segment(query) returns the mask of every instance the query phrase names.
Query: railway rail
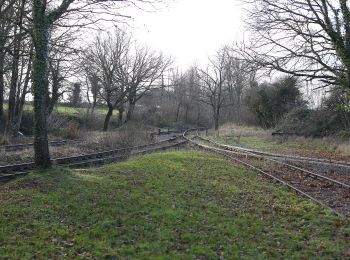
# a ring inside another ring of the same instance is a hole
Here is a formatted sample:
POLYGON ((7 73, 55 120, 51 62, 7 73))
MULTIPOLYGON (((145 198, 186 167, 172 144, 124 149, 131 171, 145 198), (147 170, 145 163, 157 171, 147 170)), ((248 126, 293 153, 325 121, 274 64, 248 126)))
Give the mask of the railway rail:
POLYGON ((339 161, 330 161, 321 159, 315 161, 316 158, 312 158, 295 156, 281 155, 273 153, 268 153, 250 149, 243 148, 235 146, 225 145, 200 136, 195 137, 199 138, 204 141, 212 144, 223 149, 228 150, 247 153, 258 158, 264 158, 273 162, 290 166, 297 170, 303 171, 308 174, 315 175, 308 169, 303 169, 306 165, 308 166, 318 164, 329 166, 332 170, 327 172, 328 167, 316 167, 317 171, 322 171, 322 174, 317 174, 316 173, 317 177, 327 179, 329 174, 334 177, 332 178, 348 184, 346 186, 350 187, 350 166, 347 162, 343 163, 339 161), (337 169, 336 171, 333 169, 337 169))
POLYGON ((231 160, 255 171, 275 181, 287 186, 298 193, 330 209, 338 215, 350 216, 350 185, 339 180, 319 174, 303 168, 271 158, 266 155, 252 153, 246 149, 237 147, 231 147, 226 145, 220 144, 202 137, 197 134, 194 138, 190 138, 184 134, 184 138, 197 147, 201 149, 221 155, 231 160), (200 142, 193 140, 195 137, 200 142))
MULTIPOLYGON (((20 151, 30 149, 32 149, 34 145, 33 143, 29 143, 27 144, 20 144, 10 145, 0 146, 0 152, 9 152, 20 151)), ((75 144, 80 143, 83 141, 81 140, 61 140, 59 141, 53 141, 49 142, 50 147, 51 146, 56 146, 54 147, 61 146, 71 144, 75 144)))
MULTIPOLYGON (((177 149, 185 145, 188 141, 182 137, 183 132, 173 131, 172 134, 177 134, 177 135, 164 140, 144 145, 135 146, 87 154, 75 156, 52 159, 52 164, 62 166, 74 168, 85 168, 98 166, 109 163, 121 161, 131 157, 142 155, 155 152, 164 151, 172 149, 177 149)), ((35 165, 34 161, 29 163, 16 164, 0 166, 0 183, 5 182, 17 177, 22 176, 35 169, 35 165)), ((206 129, 188 129, 187 131, 200 131, 206 129)))
MULTIPOLYGON (((260 155, 269 156, 267 157, 283 159, 287 161, 304 162, 304 163, 315 164, 325 165, 328 166, 345 168, 350 170, 350 162, 345 161, 341 161, 329 159, 325 159, 308 157, 299 156, 291 155, 279 154, 261 151, 253 149, 246 148, 238 146, 232 146, 221 144, 223 147, 227 147, 231 149, 235 149, 252 153, 260 155)), ((218 144, 220 144, 211 140, 207 139, 207 141, 218 144)))

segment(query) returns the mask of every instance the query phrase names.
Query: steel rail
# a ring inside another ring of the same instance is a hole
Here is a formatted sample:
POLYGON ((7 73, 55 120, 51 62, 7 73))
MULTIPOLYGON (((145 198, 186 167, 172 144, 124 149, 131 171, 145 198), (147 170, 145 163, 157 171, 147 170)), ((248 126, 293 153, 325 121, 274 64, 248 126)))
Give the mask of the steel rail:
MULTIPOLYGON (((83 162, 78 162, 66 164, 58 164, 56 165, 63 166, 64 166, 72 168, 83 168, 100 166, 106 164, 124 160, 128 158, 155 152, 168 150, 172 148, 176 148, 179 147, 184 144, 187 143, 187 140, 178 143, 172 144, 165 146, 161 147, 157 147, 146 150, 134 152, 126 156, 125 155, 113 156, 81 161, 83 162)), ((0 176, 0 183, 8 181, 14 179, 14 178, 26 175, 30 172, 27 171, 21 171, 23 172, 19 172, 8 174, 7 174, 0 176)))
POLYGON ((228 153, 229 151, 204 145, 199 143, 195 142, 186 136, 186 131, 183 136, 186 140, 187 140, 192 144, 204 150, 218 154, 236 162, 252 169, 255 171, 260 173, 282 184, 295 191, 301 195, 309 199, 330 210, 336 214, 337 215, 341 216, 345 216, 344 214, 327 205, 320 200, 310 195, 291 184, 277 177, 272 175, 257 167, 253 165, 236 158, 229 154, 228 153))
MULTIPOLYGON (((32 148, 34 144, 33 143, 30 143, 26 144, 20 144, 8 145, 0 146, 0 152, 11 152, 24 150, 32 148)), ((79 139, 75 139, 77 140, 67 140, 53 141, 49 142, 49 145, 52 146, 59 146, 69 144, 81 143, 83 141, 79 139)))
MULTIPOLYGON (((61 166, 66 166, 75 168, 84 166, 100 165, 113 162, 124 159, 134 156, 145 154, 152 152, 168 150, 169 149, 179 147, 184 144, 188 142, 186 139, 176 143, 164 146, 148 149, 148 148, 161 145, 168 142, 173 142, 183 136, 181 135, 169 138, 161 141, 148 144, 128 147, 123 148, 84 155, 74 156, 70 157, 58 158, 52 160, 53 164, 61 166), (115 155, 124 151, 130 152, 129 154, 115 155), (138 149, 146 149, 139 151, 134 152, 131 150, 136 150, 138 149)), ((0 182, 5 182, 19 176, 27 175, 29 171, 35 169, 35 165, 33 161, 29 163, 18 164, 10 165, 0 166, 0 182)), ((198 128, 193 129, 189 129, 184 131, 202 131, 207 129, 205 128, 198 128)))
MULTIPOLYGON (((177 137, 175 138, 173 137, 168 139, 157 142, 152 143, 143 145, 135 146, 128 147, 105 151, 75 156, 68 157, 64 157, 52 159, 52 163, 55 165, 62 165, 72 163, 78 161, 93 159, 97 158, 101 158, 113 155, 114 154, 134 149, 141 149, 145 147, 148 147, 162 144, 168 142, 175 141, 177 137)), ((34 162, 30 162, 28 163, 16 164, 0 166, 0 173, 10 173, 18 171, 27 170, 31 170, 35 168, 35 164, 34 162)))
MULTIPOLYGON (((154 144, 147 147, 142 145, 143 148, 153 147, 155 148, 152 148, 139 151, 133 152, 127 155, 114 155, 92 159, 88 159, 82 160, 78 162, 77 161, 73 162, 65 162, 57 163, 54 165, 62 166, 66 166, 72 168, 78 168, 95 166, 99 166, 105 164, 123 160, 134 156, 141 155, 154 152, 167 150, 173 148, 179 147, 188 142, 185 140, 177 143, 159 147, 154 147, 154 144)), ((33 165, 33 168, 29 168, 26 170, 21 169, 21 171, 14 171, 10 173, 3 172, 0 178, 0 183, 8 181, 17 177, 26 175, 29 171, 34 169, 34 163, 30 163, 30 165, 33 165)), ((160 142, 163 143, 165 142, 160 142)))
POLYGON ((81 168, 87 166, 93 166, 106 164, 114 162, 120 161, 131 158, 133 157, 155 152, 168 150, 172 148, 176 148, 181 146, 187 143, 189 141, 185 140, 174 144, 166 145, 168 146, 157 147, 149 149, 133 152, 126 156, 125 155, 121 155, 102 158, 99 158, 91 160, 80 162, 68 164, 67 166, 71 168, 81 168))
MULTIPOLYGON (((310 163, 326 165, 333 166, 348 168, 350 169, 350 162, 345 161, 341 161, 329 159, 315 158, 311 157, 307 157, 291 155, 279 154, 261 151, 253 149, 246 148, 238 146, 236 146, 226 145, 226 146, 245 151, 257 154, 264 155, 274 158, 281 158, 290 161, 296 161, 305 162, 305 161, 310 163)), ((213 140, 207 139, 211 142, 213 140)))
MULTIPOLYGON (((328 177, 310 171, 302 168, 270 158, 262 155, 256 154, 247 151, 243 152, 252 157, 260 158, 271 161, 278 164, 297 170, 308 176, 311 176, 317 179, 322 179, 338 186, 346 188, 350 190, 350 185, 344 183, 328 177)), ((211 143, 219 147, 229 150, 233 149, 240 150, 240 149, 229 147, 231 146, 224 145, 208 139, 198 136, 198 138, 211 143)))

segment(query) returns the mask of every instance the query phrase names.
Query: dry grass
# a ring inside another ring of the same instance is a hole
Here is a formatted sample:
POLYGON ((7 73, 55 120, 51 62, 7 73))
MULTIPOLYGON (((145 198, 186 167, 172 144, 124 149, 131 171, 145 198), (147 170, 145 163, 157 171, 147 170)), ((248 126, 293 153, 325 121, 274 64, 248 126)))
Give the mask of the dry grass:
POLYGON ((236 136, 234 137, 243 136, 245 137, 250 136, 263 137, 267 137, 271 136, 271 134, 272 130, 266 130, 258 127, 248 126, 238 125, 231 123, 226 123, 220 127, 219 131, 210 130, 209 133, 221 136, 236 136))
POLYGON ((336 153, 337 152, 341 154, 345 154, 344 155, 350 156, 350 143, 342 143, 344 144, 339 144, 336 149, 336 153))
POLYGON ((212 130, 208 133, 216 140, 227 144, 247 146, 246 147, 275 152, 282 152, 290 154, 310 156, 324 157, 336 159, 344 159, 350 157, 350 141, 343 138, 337 137, 312 138, 298 137, 272 137, 271 133, 274 130, 266 130, 256 127, 251 127, 235 125, 230 123, 222 126, 218 132, 212 130))
MULTIPOLYGON (((76 136, 75 132, 74 137, 78 137, 84 141, 79 143, 53 147, 50 147, 50 152, 51 158, 58 158, 72 156, 97 152, 134 146, 145 144, 153 142, 150 136, 150 132, 144 130, 148 130, 141 126, 135 126, 131 125, 117 130, 118 131, 102 132, 80 132, 80 136, 76 136)), ((32 162, 34 159, 33 149, 10 152, 4 152, 0 151, 0 165, 3 165, 19 163, 32 162)), ((77 128, 73 127, 72 131, 77 128)))
POLYGON ((96 131, 92 132, 85 132, 81 139, 85 140, 84 146, 89 149, 98 150, 104 150, 117 148, 121 148, 131 146, 140 145, 152 142, 150 135, 148 132, 137 130, 129 130, 119 129, 121 130, 110 132, 100 132, 96 131))

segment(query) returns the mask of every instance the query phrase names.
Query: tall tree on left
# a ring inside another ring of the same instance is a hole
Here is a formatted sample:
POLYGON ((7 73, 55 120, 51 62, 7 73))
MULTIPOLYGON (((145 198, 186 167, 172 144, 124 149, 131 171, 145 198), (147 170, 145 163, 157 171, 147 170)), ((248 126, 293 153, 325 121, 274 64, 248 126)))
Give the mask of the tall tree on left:
POLYGON ((118 22, 118 18, 127 17, 120 14, 121 3, 125 3, 125 8, 132 3, 136 6, 136 3, 145 4, 149 4, 153 2, 161 2, 158 0, 87 0, 83 1, 69 0, 54 1, 40 0, 32 0, 32 35, 35 52, 33 59, 32 70, 32 85, 34 100, 34 141, 35 161, 36 165, 42 168, 50 167, 51 163, 48 144, 46 116, 48 97, 48 57, 50 37, 53 27, 58 24, 56 21, 62 17, 66 27, 74 27, 81 30, 84 25, 91 26, 99 21, 111 21, 118 22))
POLYGON ((48 90, 48 66, 47 68, 48 60, 48 47, 50 35, 50 31, 54 22, 62 16, 67 10, 69 6, 75 0, 63 0, 59 6, 51 11, 47 11, 47 0, 33 0, 33 30, 32 34, 35 51, 35 54, 33 60, 32 83, 34 99, 34 138, 35 160, 36 165, 43 168, 50 167, 51 163, 48 144, 47 127, 46 114, 48 90))

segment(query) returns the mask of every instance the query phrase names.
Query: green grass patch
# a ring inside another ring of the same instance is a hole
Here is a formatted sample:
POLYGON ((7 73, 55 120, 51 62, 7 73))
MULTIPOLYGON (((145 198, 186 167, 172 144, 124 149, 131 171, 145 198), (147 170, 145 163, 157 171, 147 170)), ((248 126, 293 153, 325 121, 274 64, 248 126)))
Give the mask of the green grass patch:
MULTIPOLYGON (((87 109, 88 108, 84 108, 68 107, 60 105, 55 108, 57 112, 61 114, 72 115, 77 115, 81 113, 86 113, 87 109)), ((106 108, 102 108, 98 107, 99 108, 95 108, 95 114, 101 115, 105 115, 107 113, 107 109, 106 108)), ((114 112, 116 113, 115 110, 114 112)))
POLYGON ((0 187, 0 258, 27 259, 67 258, 128 259, 269 259, 273 258, 286 259, 336 259, 347 258, 350 233, 349 220, 337 217, 321 207, 309 201, 297 197, 283 187, 264 182, 257 175, 238 168, 228 161, 209 154, 196 152, 173 152, 169 153, 150 155, 123 163, 111 165, 95 169, 74 171, 60 168, 44 172, 37 172, 0 187))
POLYGON ((224 137, 210 136, 210 139, 223 143, 230 145, 238 145, 246 147, 264 150, 268 151, 285 150, 304 150, 309 151, 330 152, 334 152, 337 148, 337 144, 330 144, 329 142, 325 142, 321 140, 316 139, 300 138, 292 138, 282 141, 281 139, 269 137, 269 138, 264 137, 250 136, 243 136, 239 138, 230 136, 224 137))
MULTIPOLYGON (((54 111, 56 111, 61 114, 73 116, 79 115, 81 113, 86 113, 87 108, 81 107, 82 108, 76 107, 72 107, 60 105, 59 105, 54 108, 54 111)), ((98 107, 96 108, 95 109, 95 113, 97 113, 99 115, 104 115, 107 113, 107 109, 106 108, 98 107)), ((24 111, 33 111, 33 106, 30 104, 26 104, 24 107, 24 111)), ((6 110, 8 109, 8 105, 6 102, 4 105, 4 110, 6 110)))

